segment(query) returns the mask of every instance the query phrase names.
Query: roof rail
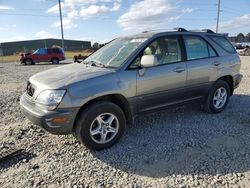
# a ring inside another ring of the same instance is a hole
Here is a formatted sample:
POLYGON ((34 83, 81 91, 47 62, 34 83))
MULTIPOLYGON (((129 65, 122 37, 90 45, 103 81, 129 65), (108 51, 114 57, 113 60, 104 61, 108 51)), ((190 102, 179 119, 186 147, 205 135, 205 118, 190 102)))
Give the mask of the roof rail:
POLYGON ((202 29, 202 31, 209 33, 213 33, 215 32, 210 29, 202 29))
POLYGON ((177 30, 179 32, 189 32, 185 29, 180 27, 181 28, 174 28, 174 30, 177 30))

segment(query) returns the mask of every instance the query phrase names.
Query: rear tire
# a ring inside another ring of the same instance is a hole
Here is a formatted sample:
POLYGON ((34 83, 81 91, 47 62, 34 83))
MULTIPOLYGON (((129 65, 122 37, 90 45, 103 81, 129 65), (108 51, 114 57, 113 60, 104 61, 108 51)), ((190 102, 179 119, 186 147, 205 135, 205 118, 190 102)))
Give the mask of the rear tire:
POLYGON ((209 113, 219 113, 223 111, 226 107, 228 103, 230 96, 230 88, 227 82, 226 82, 222 80, 218 80, 210 90, 209 94, 205 102, 204 106, 204 110, 209 113))
POLYGON ((57 58, 52 58, 51 62, 53 63, 51 64, 59 64, 59 59, 57 58))
POLYGON ((76 121, 74 134, 77 139, 88 148, 94 150, 100 150, 111 147, 118 142, 124 133, 126 125, 126 121, 125 116, 123 112, 120 107, 115 104, 111 102, 98 102, 89 106, 85 109, 81 111, 76 121))

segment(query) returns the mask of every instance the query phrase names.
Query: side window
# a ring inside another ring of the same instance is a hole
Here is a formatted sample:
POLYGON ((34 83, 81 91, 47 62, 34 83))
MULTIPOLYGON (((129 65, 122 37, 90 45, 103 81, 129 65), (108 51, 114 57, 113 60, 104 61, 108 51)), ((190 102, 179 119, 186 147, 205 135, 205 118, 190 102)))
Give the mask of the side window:
POLYGON ((162 60, 162 64, 166 64, 170 63, 179 62, 181 61, 181 51, 178 39, 177 37, 169 37, 164 39, 164 43, 165 43, 163 47, 164 55, 162 60))
POLYGON ((62 50, 59 48, 54 48, 53 51, 53 53, 58 54, 62 54, 62 50))
POLYGON ((48 49, 48 54, 52 54, 53 53, 52 49, 48 49))
POLYGON ((54 48, 53 51, 53 53, 58 54, 58 52, 59 54, 58 49, 54 48))
POLYGON ((187 56, 187 60, 191 60, 203 58, 209 57, 209 53, 208 46, 206 42, 207 41, 205 41, 199 37, 193 36, 183 36, 184 41, 186 49, 187 56))
POLYGON ((135 69, 140 67, 140 62, 141 56, 138 56, 134 61, 129 67, 129 69, 135 69))
POLYGON ((41 48, 37 50, 33 53, 39 55, 43 55, 47 54, 47 49, 41 48))
POLYGON ((157 39, 148 45, 140 54, 130 66, 130 68, 138 68, 140 65, 140 60, 143 55, 152 55, 156 56, 157 60, 157 64, 156 66, 164 64, 179 62, 181 61, 181 50, 178 39, 179 38, 175 37, 169 36, 171 37, 164 37, 157 39))

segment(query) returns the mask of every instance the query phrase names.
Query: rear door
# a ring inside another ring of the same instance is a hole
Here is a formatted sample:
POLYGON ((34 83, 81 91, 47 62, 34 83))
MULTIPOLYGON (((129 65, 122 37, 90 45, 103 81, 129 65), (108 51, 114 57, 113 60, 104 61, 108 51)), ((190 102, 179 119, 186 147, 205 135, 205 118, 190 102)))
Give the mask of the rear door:
POLYGON ((54 57, 56 57, 60 60, 64 60, 65 59, 63 50, 60 48, 55 48, 53 49, 54 55, 54 57))
POLYGON ((53 56, 53 52, 54 54, 53 49, 49 48, 48 50, 47 48, 47 52, 46 61, 51 61, 51 60, 53 56))
MULTIPOLYGON (((159 38, 154 41, 143 51, 141 55, 154 55, 158 58, 158 62, 154 67, 143 68, 138 71, 137 78, 137 99, 139 106, 139 111, 146 111, 151 110, 155 108, 162 107, 178 102, 185 98, 186 75, 187 75, 186 64, 183 60, 182 52, 179 37, 177 36, 168 36, 159 38)), ((139 61, 140 57, 136 60, 139 61)))
POLYGON ((205 39, 200 36, 194 35, 185 35, 184 34, 183 39, 185 45, 187 64, 187 96, 190 98, 199 98, 205 96, 208 92, 209 89, 213 83, 212 81, 215 76, 218 75, 218 67, 220 63, 218 59, 218 55, 214 49, 205 39))

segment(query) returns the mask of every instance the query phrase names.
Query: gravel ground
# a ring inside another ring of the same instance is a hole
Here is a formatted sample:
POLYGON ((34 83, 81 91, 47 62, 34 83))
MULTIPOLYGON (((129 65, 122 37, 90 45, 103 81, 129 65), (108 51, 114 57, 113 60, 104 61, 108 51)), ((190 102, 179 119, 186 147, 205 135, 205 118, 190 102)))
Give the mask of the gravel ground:
POLYGON ((19 152, 8 157, 0 159, 0 187, 122 187, 231 187, 250 187, 250 76, 250 57, 242 57, 242 71, 244 79, 240 86, 236 91, 224 113, 214 115, 203 113, 198 105, 175 107, 156 113, 146 115, 137 119, 134 127, 127 129, 126 133, 118 144, 107 150, 96 152, 91 151, 82 146, 72 135, 58 136, 48 133, 29 122, 20 112, 19 97, 24 91, 27 80, 31 75, 56 66, 54 65, 20 66, 16 63, 0 63, 0 153, 5 151, 12 147, 16 147, 19 152))

